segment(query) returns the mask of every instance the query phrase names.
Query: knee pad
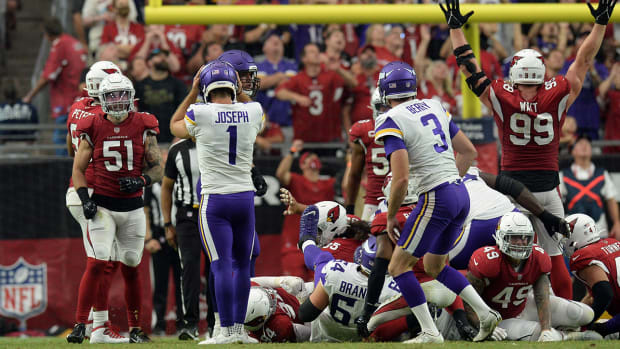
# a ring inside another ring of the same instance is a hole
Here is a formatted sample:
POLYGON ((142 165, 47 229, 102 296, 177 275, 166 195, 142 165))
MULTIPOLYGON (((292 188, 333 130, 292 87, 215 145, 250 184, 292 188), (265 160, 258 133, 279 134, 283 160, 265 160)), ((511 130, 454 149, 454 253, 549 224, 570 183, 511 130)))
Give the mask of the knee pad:
POLYGON ((537 321, 531 321, 514 318, 510 319, 507 319, 500 322, 499 327, 500 327, 506 330, 508 335, 506 339, 513 341, 537 341, 540 335, 541 330, 540 325, 537 321))
POLYGON ((566 315, 568 320, 573 323, 575 327, 583 326, 589 324, 594 318, 594 313, 593 309, 589 306, 583 303, 575 301, 568 301, 568 305, 566 308, 566 315))
POLYGON ((141 254, 140 254, 135 251, 125 251, 122 255, 122 263, 130 267, 134 267, 138 266, 141 260, 141 254))
POLYGON ((420 283, 423 290, 427 300, 427 302, 435 304, 438 308, 444 308, 449 306, 453 303, 456 298, 456 294, 450 290, 438 281, 436 280, 431 280, 431 281, 420 283))

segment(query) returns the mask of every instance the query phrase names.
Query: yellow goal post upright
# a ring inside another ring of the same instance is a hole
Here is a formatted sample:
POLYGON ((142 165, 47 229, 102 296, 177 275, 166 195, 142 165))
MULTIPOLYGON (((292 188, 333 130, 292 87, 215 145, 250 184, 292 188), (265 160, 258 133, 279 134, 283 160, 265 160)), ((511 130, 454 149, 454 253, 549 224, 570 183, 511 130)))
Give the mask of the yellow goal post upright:
MULTIPOLYGON (((342 24, 397 23, 428 24, 445 23, 445 17, 437 4, 363 4, 329 5, 206 5, 191 6, 162 5, 162 0, 150 0, 149 5, 145 7, 145 19, 147 24, 225 24, 248 25, 264 23, 272 23, 281 25, 292 24, 320 24, 333 23, 342 24)), ((585 3, 559 3, 555 4, 541 3, 525 3, 521 4, 461 4, 461 12, 466 13, 473 10, 474 14, 468 21, 469 25, 465 29, 465 34, 477 58, 479 59, 479 31, 477 23, 494 23, 579 22, 594 23, 593 19, 585 3)), ((462 75, 461 85, 463 100, 463 118, 478 118, 482 116, 479 99, 467 88, 462 75)), ((620 22, 620 10, 615 10, 609 22, 620 22)))

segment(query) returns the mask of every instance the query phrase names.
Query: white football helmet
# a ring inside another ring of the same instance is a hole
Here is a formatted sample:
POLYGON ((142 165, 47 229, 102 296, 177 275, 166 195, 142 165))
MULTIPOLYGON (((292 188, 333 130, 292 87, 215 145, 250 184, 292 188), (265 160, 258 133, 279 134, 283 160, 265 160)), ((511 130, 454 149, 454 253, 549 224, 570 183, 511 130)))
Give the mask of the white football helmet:
POLYGON ((380 94, 379 88, 375 88, 375 89, 371 96, 370 107, 372 109, 373 113, 373 119, 375 119, 382 113, 380 108, 384 105, 380 94))
POLYGON ((346 231, 348 224, 346 210, 343 206, 333 201, 322 201, 315 204, 319 211, 318 226, 318 243, 320 246, 324 246, 330 243, 334 237, 340 236, 346 231))
POLYGON ((265 287, 251 287, 249 295, 248 302, 244 324, 245 328, 250 331, 255 331, 263 327, 268 318, 272 316, 276 311, 277 299, 274 290, 263 288, 265 287))
POLYGON ((600 236, 594 220, 586 214, 573 214, 565 217, 566 222, 568 222, 571 228, 572 232, 571 236, 569 238, 563 239, 564 254, 569 257, 577 250, 600 240, 600 236))
POLYGON ((112 62, 108 61, 98 61, 91 66, 85 78, 86 90, 89 96, 94 98, 99 97, 99 86, 102 80, 108 75, 116 73, 122 74, 122 73, 118 66, 112 62))
MULTIPOLYGON (((407 192, 402 204, 407 205, 415 203, 418 201, 418 197, 416 193, 415 186, 413 185, 413 181, 411 177, 409 177, 407 192)), ((386 176, 382 187, 382 191, 385 197, 386 202, 388 199, 390 194, 392 178, 392 172, 390 171, 386 176)))
POLYGON ((523 49, 514 54, 509 73, 510 80, 512 84, 520 84, 531 85, 542 84, 544 81, 546 68, 545 67, 543 56, 538 52, 532 49, 523 49))
POLYGON ((110 74, 101 81, 99 89, 99 95, 103 112, 117 119, 121 119, 125 115, 134 110, 134 99, 135 91, 132 82, 126 77, 120 74, 110 74))
POLYGON ((533 242, 535 234, 533 227, 529 219, 523 213, 517 212, 510 212, 503 215, 500 219, 494 235, 495 240, 500 250, 505 254, 516 259, 520 259, 523 260, 529 258, 532 251, 533 242), (513 241, 514 238, 519 238, 526 244, 515 244, 513 241))

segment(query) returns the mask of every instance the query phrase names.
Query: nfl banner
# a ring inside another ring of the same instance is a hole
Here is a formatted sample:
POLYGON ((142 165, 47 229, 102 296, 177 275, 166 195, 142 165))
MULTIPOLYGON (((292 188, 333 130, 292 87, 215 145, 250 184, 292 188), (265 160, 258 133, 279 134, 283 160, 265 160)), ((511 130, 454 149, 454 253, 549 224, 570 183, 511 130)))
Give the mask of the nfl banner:
POLYGON ((18 259, 12 266, 6 266, 0 265, 0 315, 17 319, 20 321, 20 330, 26 330, 26 320, 42 313, 47 309, 47 264, 32 265, 27 262, 21 257, 18 259))

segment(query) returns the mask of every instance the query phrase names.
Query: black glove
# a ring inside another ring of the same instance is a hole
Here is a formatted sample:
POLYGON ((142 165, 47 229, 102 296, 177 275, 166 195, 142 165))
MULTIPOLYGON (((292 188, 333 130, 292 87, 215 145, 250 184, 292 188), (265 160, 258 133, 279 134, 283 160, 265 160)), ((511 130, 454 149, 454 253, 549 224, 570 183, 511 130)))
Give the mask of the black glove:
POLYGON ((353 204, 346 206, 346 210, 347 214, 355 215, 353 214, 355 214, 354 210, 355 212, 355 205, 353 204))
POLYGON ((89 220, 93 218, 96 214, 97 210, 97 206, 95 202, 89 197, 88 193, 88 189, 84 187, 80 187, 76 191, 82 202, 83 211, 85 218, 89 220))
POLYGON ((257 167, 252 167, 251 173, 252 177, 253 184, 256 190, 256 194, 257 196, 261 196, 265 195, 266 192, 268 187, 266 182, 265 180, 258 170, 257 167))
POLYGON ((543 223, 549 235, 552 236, 556 233, 559 233, 563 235, 568 238, 570 237, 571 233, 569 224, 562 218, 556 216, 552 214, 545 209, 538 217, 543 223))
POLYGON ((357 332, 360 337, 364 338, 368 338, 370 335, 370 333, 367 326, 368 322, 369 322, 370 316, 364 314, 355 319, 355 323, 357 328, 357 332))
POLYGON ((457 309, 453 314, 453 318, 454 318, 457 329, 462 339, 469 341, 473 341, 473 338, 477 335, 478 331, 472 326, 467 319, 465 311, 461 309, 457 309))
POLYGON ((596 11, 588 0, 587 4, 596 23, 602 25, 607 25, 610 18, 612 14, 613 8, 615 7, 617 0, 600 0, 598 3, 598 7, 596 11))
POLYGON ((443 4, 439 4, 441 9, 444 13, 447 23, 451 29, 456 29, 460 28, 465 25, 468 19, 475 12, 471 11, 463 16, 460 12, 459 0, 446 0, 446 8, 444 8, 443 4))
POLYGON ((125 177, 119 178, 120 191, 128 193, 133 193, 138 191, 142 188, 151 184, 151 180, 148 175, 144 175, 139 177, 125 177))

